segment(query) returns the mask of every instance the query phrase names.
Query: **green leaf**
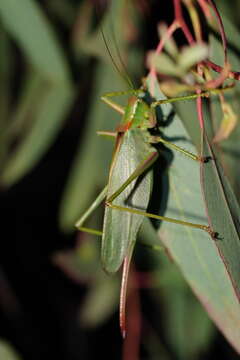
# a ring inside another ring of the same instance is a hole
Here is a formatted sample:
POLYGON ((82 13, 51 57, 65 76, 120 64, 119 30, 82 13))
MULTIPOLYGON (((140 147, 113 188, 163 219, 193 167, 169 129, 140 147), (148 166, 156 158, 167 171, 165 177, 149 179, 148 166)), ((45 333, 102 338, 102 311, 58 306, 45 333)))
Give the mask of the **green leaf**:
POLYGON ((173 264, 168 261, 166 261, 162 270, 158 275, 159 276, 160 288, 161 293, 164 294, 164 306, 166 310, 164 317, 165 322, 164 326, 168 340, 180 360, 181 359, 192 359, 196 358, 198 354, 205 350, 211 342, 214 332, 214 328, 212 323, 197 300, 191 292, 186 283, 173 264), (185 334, 191 334, 191 341, 189 341, 189 337, 185 334))
MULTIPOLYGON (((166 222, 162 222, 160 228, 159 234, 172 259, 176 262, 185 278, 212 319, 228 340, 237 351, 240 351, 239 342, 240 330, 240 306, 232 280, 229 268, 219 253, 217 242, 210 237, 206 232, 200 230, 196 230, 183 226, 170 224, 166 222)), ((199 164, 187 158, 180 154, 176 153, 173 161, 169 169, 169 191, 167 212, 163 215, 196 223, 207 224, 205 206, 201 192, 199 172, 199 164)), ((164 135, 171 139, 179 139, 178 145, 191 151, 195 152, 189 140, 186 132, 178 118, 176 117, 170 126, 164 130, 164 135)), ((222 216, 220 202, 216 204, 214 199, 217 195, 218 190, 216 186, 209 185, 210 179, 207 179, 205 187, 210 189, 215 196, 211 198, 213 212, 215 208, 215 218, 218 217, 218 222, 226 223, 222 216)), ((232 255, 235 266, 234 270, 236 273, 236 262, 240 255, 234 255, 235 248, 230 245, 237 240, 231 240, 231 237, 236 234, 232 231, 228 233, 224 232, 224 246, 229 246, 228 253, 229 255, 228 260, 232 255)), ((191 121, 191 107, 188 109, 188 102, 184 102, 185 110, 186 120, 191 121)), ((158 100, 161 95, 157 86, 154 93, 158 100)), ((171 111, 167 105, 161 108, 165 112, 171 111)), ((218 226, 213 228, 218 232, 218 226)), ((199 130, 196 126, 195 132, 199 130)), ((215 178, 214 182, 219 181, 215 178)), ((228 200, 231 202, 232 198, 228 200)))
POLYGON ((9 138, 7 133, 7 129, 9 125, 9 121, 8 116, 10 112, 11 94, 11 78, 13 70, 13 61, 11 52, 11 48, 9 39, 6 33, 2 29, 1 25, 0 38, 0 115, 1 113, 0 122, 1 131, 0 138, 0 164, 3 165, 7 157, 9 138))
MULTIPOLYGON (((18 106, 18 110, 13 121, 8 130, 9 137, 8 141, 10 144, 17 143, 17 145, 6 160, 1 176, 2 185, 9 186, 16 182, 30 170, 44 153, 55 138, 70 107, 73 97, 73 88, 70 80, 69 71, 64 56, 53 31, 36 2, 31 0, 23 0, 20 2, 16 0, 4 0, 0 2, 0 15, 3 25, 7 31, 15 40, 25 55, 28 63, 30 63, 34 71, 29 73, 37 74, 38 79, 31 86, 27 83, 22 92, 18 106)), ((30 79, 28 72, 26 77, 30 79)))
POLYGON ((207 45, 203 44, 197 44, 190 47, 185 47, 181 52, 178 57, 178 64, 179 66, 184 72, 188 70, 193 66, 202 61, 206 59, 208 55, 208 49, 207 45))
POLYGON ((0 341, 0 360, 20 360, 20 358, 18 354, 15 351, 12 346, 5 341, 1 340, 0 341))
POLYGON ((10 99, 10 94, 11 86, 10 88, 11 78, 11 74, 13 70, 12 67, 13 62, 11 56, 10 46, 10 42, 6 33, 3 31, 1 26, 0 37, 0 106, 1 116, 0 121, 1 127, 5 128, 7 116, 9 111, 10 103, 9 105, 10 99))
POLYGON ((32 168, 47 149, 54 139, 67 113, 72 102, 72 90, 67 87, 60 86, 56 87, 46 87, 44 95, 39 99, 38 110, 34 115, 35 119, 29 132, 26 133, 20 144, 12 154, 10 155, 1 175, 1 181, 4 186, 9 186, 16 182, 32 168))
POLYGON ((184 48, 175 58, 174 62, 171 57, 164 53, 158 54, 154 51, 148 52, 147 57, 147 64, 149 68, 154 67, 156 71, 162 74, 181 77, 193 66, 197 63, 207 58, 208 53, 208 49, 206 45, 202 44, 198 44, 193 46, 184 48))
POLYGON ((208 213, 212 227, 218 234, 215 244, 219 251, 223 262, 224 262, 233 286, 236 292, 236 296, 239 297, 240 291, 240 274, 239 269, 240 247, 240 224, 239 220, 240 210, 239 205, 226 176, 225 175, 217 157, 205 133, 203 136, 203 155, 210 159, 207 163, 201 166, 201 177, 204 195, 208 213))
POLYGON ((0 5, 0 17, 6 30, 10 33, 23 50, 26 56, 34 67, 48 78, 55 82, 68 80, 69 76, 63 53, 58 44, 57 40, 53 31, 42 12, 36 1, 28 0, 1 0, 0 5))
MULTIPOLYGON (((105 14, 101 23, 101 27, 97 27, 94 32, 92 28, 92 17, 96 10, 93 4, 88 1, 83 2, 80 8, 79 15, 77 19, 73 39, 73 45, 75 52, 97 57, 108 63, 110 67, 114 67, 112 60, 107 50, 100 30, 103 29, 105 39, 111 55, 117 63, 121 62, 119 58, 119 53, 124 59, 126 41, 123 30, 125 25, 124 11, 126 10, 126 0, 110 1, 108 10, 105 14)), ((125 71, 125 69, 122 69, 122 63, 118 67, 125 71)), ((128 11, 131 10, 128 6, 128 11)))
POLYGON ((156 71, 162 74, 176 76, 181 76, 182 72, 177 63, 173 62, 171 58, 166 54, 164 53, 158 54, 157 55, 155 51, 149 51, 147 55, 147 64, 149 68, 153 67, 157 70, 156 71))

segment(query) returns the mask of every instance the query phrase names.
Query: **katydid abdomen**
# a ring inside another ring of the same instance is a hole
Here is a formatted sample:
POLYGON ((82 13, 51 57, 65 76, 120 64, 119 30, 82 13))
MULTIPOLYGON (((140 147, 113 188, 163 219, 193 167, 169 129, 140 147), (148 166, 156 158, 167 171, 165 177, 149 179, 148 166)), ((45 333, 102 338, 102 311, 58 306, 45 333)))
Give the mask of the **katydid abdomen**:
MULTIPOLYGON (((125 132, 117 134, 116 145, 111 166, 108 185, 107 200, 126 182, 140 164, 142 164, 143 173, 137 178, 130 182, 125 189, 114 198, 111 202, 116 206, 141 210, 145 212, 147 209, 151 194, 152 184, 152 170, 144 172, 144 167, 148 168, 147 163, 153 158, 157 157, 157 150, 147 142, 147 131, 139 128, 130 129, 125 132)), ((105 210, 102 241, 102 261, 105 271, 112 273, 116 272, 122 264, 125 257, 130 256, 134 246, 139 229, 143 221, 144 216, 116 209, 106 206, 105 210)))

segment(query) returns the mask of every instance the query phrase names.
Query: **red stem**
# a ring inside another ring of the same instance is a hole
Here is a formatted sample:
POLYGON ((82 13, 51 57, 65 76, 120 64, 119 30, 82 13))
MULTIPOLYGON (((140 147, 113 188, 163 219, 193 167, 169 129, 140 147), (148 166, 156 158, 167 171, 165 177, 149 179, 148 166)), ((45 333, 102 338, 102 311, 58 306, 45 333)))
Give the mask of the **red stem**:
POLYGON ((193 37, 187 25, 186 24, 182 14, 181 1, 182 0, 174 0, 174 5, 175 21, 177 21, 185 36, 189 44, 193 44, 195 42, 193 37))
MULTIPOLYGON (((209 60, 205 60, 204 63, 213 70, 219 73, 223 72, 223 67, 220 67, 222 66, 216 64, 209 60)), ((229 72, 227 77, 231 79, 240 80, 240 72, 230 71, 229 72)))
POLYGON ((219 26, 220 33, 221 35, 223 48, 224 54, 224 62, 226 65, 227 61, 227 43, 226 36, 223 23, 221 17, 217 8, 213 0, 206 0, 212 8, 216 16, 219 26))
MULTIPOLYGON (((172 24, 168 27, 166 34, 162 37, 159 43, 155 52, 157 53, 155 54, 160 54, 166 42, 172 35, 178 27, 178 25, 176 21, 174 20, 172 24)), ((150 75, 149 73, 151 80, 150 87, 150 91, 153 95, 154 80, 156 79, 156 71, 154 67, 152 66, 150 70, 150 75)))

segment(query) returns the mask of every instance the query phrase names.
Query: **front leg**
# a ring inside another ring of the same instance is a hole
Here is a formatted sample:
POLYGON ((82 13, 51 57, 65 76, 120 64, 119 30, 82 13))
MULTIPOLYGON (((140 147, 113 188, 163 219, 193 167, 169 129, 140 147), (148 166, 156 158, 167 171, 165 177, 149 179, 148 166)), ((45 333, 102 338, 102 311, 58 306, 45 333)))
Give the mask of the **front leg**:
POLYGON ((125 110, 125 108, 118 104, 114 101, 109 98, 113 97, 127 95, 133 94, 136 95, 143 93, 143 90, 139 89, 137 90, 133 89, 131 90, 125 91, 111 92, 107 93, 102 96, 101 95, 101 100, 114 109, 122 115, 124 114, 125 110))

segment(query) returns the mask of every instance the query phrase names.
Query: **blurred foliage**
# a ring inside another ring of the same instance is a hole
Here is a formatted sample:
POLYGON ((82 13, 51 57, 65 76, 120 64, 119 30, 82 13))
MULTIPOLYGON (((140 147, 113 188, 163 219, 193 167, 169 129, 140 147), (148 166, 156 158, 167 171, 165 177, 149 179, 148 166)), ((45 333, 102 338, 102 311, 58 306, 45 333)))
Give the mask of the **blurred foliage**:
POLYGON ((0 343, 0 359, 3 360, 19 360, 21 359, 8 343, 5 341, 1 340, 0 343))
MULTIPOLYGON (((127 72, 137 88, 146 72, 144 65, 146 57, 145 49, 149 47, 148 39, 142 40, 153 17, 158 22, 157 15, 143 10, 145 2, 119 0, 113 1, 101 12, 105 1, 31 0, 0 0, 0 104, 1 120, 0 148, 1 184, 3 190, 9 188, 33 171, 53 145, 62 129, 71 128, 73 132, 79 132, 78 141, 70 168, 64 180, 65 184, 59 206, 59 226, 64 233, 73 233, 75 222, 106 184, 113 146, 112 141, 97 136, 96 130, 113 131, 119 121, 119 115, 99 100, 104 92, 128 90, 128 84, 123 79, 127 72), (101 26, 115 64, 111 60, 101 35, 101 26)), ((198 166, 182 156, 167 151, 163 153, 162 164, 170 162, 169 171, 160 169, 157 180, 159 189, 154 200, 167 216, 178 217, 179 213, 185 220, 203 223, 206 219, 205 204, 209 209, 209 218, 216 219, 213 213, 220 212, 214 227, 231 234, 229 242, 215 244, 207 235, 173 227, 165 224, 160 225, 146 220, 140 234, 134 260, 136 271, 135 297, 141 295, 143 302, 143 313, 136 307, 136 314, 141 318, 144 335, 139 342, 145 359, 179 359, 190 360, 203 358, 210 350, 216 335, 215 327, 190 289, 189 284, 217 325, 226 335, 236 350, 239 336, 239 303, 223 262, 218 253, 218 247, 224 252, 231 276, 239 287, 239 234, 234 226, 239 217, 238 199, 240 174, 239 155, 240 128, 239 123, 239 84, 226 97, 237 117, 235 127, 228 137, 213 147, 222 168, 213 176, 213 167, 205 174, 203 190, 206 200, 202 199, 198 166), (223 204, 222 192, 230 202, 223 204), (173 259, 181 271, 173 263, 173 259)), ((79 308, 78 319, 82 329, 95 329, 106 324, 118 309, 120 274, 110 277, 102 271, 99 257, 100 239, 86 234, 76 234, 76 244, 74 249, 57 251, 51 259, 74 283, 86 285, 87 291, 84 301, 79 308)), ((162 116, 165 120, 171 118, 172 123, 164 129, 167 138, 176 140, 177 144, 194 152, 202 146, 194 101, 174 105, 174 110, 179 114, 172 119, 173 108, 165 105, 162 116)), ((240 0, 229 1, 219 0, 217 4, 223 20, 228 40, 228 52, 232 68, 237 71, 240 67, 239 20, 240 0)), ((155 60, 160 69, 177 77, 184 75, 193 64, 206 57, 206 46, 190 50, 184 49, 178 57, 178 67, 169 54, 155 60)), ((205 119, 208 125, 207 134, 211 141, 221 126, 222 114, 218 100, 214 100, 204 105, 205 119)), ((209 26, 207 35, 211 61, 222 64, 222 49, 219 34, 209 26)), ((91 218, 88 225, 101 230, 103 206, 91 218)), ((18 359, 5 345, 1 344, 0 359, 18 359)), ((162 96, 157 88, 154 94, 157 100, 162 96)), ((169 48, 176 52, 176 44, 169 44, 169 48)), ((205 137, 204 149, 210 151, 205 137)), ((118 101, 124 105, 126 96, 118 101)), ((150 12, 157 0, 149 5, 150 12)), ((105 337, 105 347, 111 341, 105 337)), ((166 22, 163 11, 159 16, 166 22)), ((132 351, 127 339, 125 346, 132 351)))

